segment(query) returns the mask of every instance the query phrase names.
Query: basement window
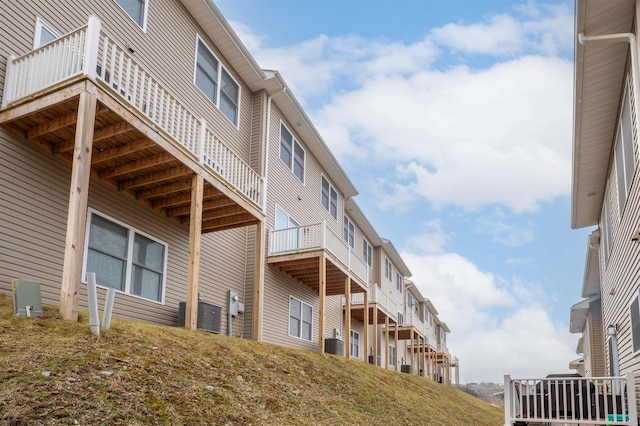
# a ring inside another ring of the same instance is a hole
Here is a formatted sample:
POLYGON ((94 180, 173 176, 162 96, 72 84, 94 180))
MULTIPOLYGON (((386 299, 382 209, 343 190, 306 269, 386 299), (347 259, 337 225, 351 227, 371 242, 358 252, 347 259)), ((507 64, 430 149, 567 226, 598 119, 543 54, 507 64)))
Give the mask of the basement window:
POLYGON ((355 358, 359 358, 360 357, 359 353, 360 341, 360 334, 357 332, 351 329, 350 334, 350 355, 355 358))
POLYGON ((312 339, 312 328, 313 308, 309 305, 293 297, 290 297, 289 331, 290 336, 299 338, 304 340, 311 341, 312 339))
POLYGON ((166 283, 166 269, 168 244, 143 233, 134 228, 90 209, 88 217, 83 268, 83 277, 88 272, 95 272, 97 284, 102 287, 113 288, 120 292, 163 303, 166 283))

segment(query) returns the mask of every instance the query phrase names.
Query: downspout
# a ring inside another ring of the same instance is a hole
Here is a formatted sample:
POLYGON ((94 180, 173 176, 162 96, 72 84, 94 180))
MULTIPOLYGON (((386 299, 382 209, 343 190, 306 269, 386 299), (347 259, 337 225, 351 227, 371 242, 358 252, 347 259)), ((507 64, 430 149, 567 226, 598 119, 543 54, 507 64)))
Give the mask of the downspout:
POLYGON ((287 89, 288 88, 284 87, 282 89, 275 93, 268 96, 267 101, 267 111, 265 127, 265 131, 263 141, 263 152, 265 157, 264 162, 264 177, 265 183, 264 183, 263 206, 263 210, 266 214, 267 204, 268 176, 269 156, 269 132, 271 112, 271 106, 272 98, 277 95, 281 93, 286 93, 287 89))
POLYGON ((640 96, 638 71, 637 48, 636 36, 632 33, 624 33, 603 35, 591 36, 587 36, 579 32, 578 37, 579 44, 585 45, 585 42, 594 41, 610 41, 614 42, 623 41, 629 42, 631 54, 631 63, 635 110, 636 126, 636 131, 640 125, 640 108, 638 96, 640 96))

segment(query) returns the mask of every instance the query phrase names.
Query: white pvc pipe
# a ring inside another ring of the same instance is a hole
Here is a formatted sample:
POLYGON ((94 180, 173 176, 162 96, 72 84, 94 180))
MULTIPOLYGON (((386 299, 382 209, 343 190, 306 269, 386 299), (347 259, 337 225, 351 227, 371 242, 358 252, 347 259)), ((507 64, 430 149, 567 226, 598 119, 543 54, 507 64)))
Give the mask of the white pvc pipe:
POLYGON ((634 94, 635 111, 636 121, 636 127, 640 125, 640 107, 638 98, 640 95, 638 70, 637 47, 636 35, 632 33, 623 33, 592 36, 587 36, 579 32, 578 37, 579 43, 585 45, 586 42, 593 41, 608 41, 615 42, 624 41, 628 42, 630 46, 631 56, 632 82, 634 94))
POLYGON ((107 291, 104 310, 103 314, 102 327, 103 330, 109 330, 113 307, 114 303, 115 293, 115 289, 110 287, 107 291))
POLYGON ((88 272, 87 275, 88 298, 89 310, 90 317, 89 322, 90 328, 92 333, 99 337, 100 334, 100 324, 98 314, 98 307, 97 296, 95 272, 88 272))

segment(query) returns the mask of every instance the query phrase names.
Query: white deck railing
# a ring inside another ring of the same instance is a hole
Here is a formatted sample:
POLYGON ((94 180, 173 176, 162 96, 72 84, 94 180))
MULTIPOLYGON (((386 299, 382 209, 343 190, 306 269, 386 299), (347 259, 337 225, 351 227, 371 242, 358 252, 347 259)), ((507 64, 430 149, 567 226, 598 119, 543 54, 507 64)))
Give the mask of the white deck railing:
POLYGON ((365 283, 368 284, 369 272, 369 267, 363 260, 356 256, 349 246, 340 236, 327 226, 326 222, 314 224, 270 231, 270 235, 269 256, 274 256, 288 254, 299 253, 316 250, 328 250, 332 255, 365 283))
POLYGON ((2 105, 3 109, 15 103, 83 74, 105 86, 123 102, 133 108, 175 144, 198 160, 202 166, 229 184, 230 188, 241 194, 259 207, 263 208, 264 179, 217 137, 204 120, 196 117, 178 98, 174 96, 136 61, 131 56, 127 50, 102 31, 100 21, 95 17, 91 17, 87 25, 19 57, 10 56, 7 65, 2 105))
POLYGON ((404 319, 405 325, 413 326, 417 330, 424 336, 426 336, 429 334, 427 325, 417 316, 413 312, 409 312, 404 315, 404 319))
POLYGON ((509 426, 517 422, 554 424, 591 425, 637 425, 637 414, 635 384, 633 372, 623 377, 588 378, 578 377, 550 377, 542 379, 511 379, 510 375, 505 376, 504 396, 505 408, 505 426, 509 426))
MULTIPOLYGON (((397 321, 397 304, 390 299, 388 295, 384 294, 375 284, 369 287, 368 303, 375 303, 391 318, 395 321, 397 321)), ((364 304, 364 293, 356 293, 351 295, 351 305, 359 305, 364 304)), ((343 305, 345 304, 343 299, 343 305)))

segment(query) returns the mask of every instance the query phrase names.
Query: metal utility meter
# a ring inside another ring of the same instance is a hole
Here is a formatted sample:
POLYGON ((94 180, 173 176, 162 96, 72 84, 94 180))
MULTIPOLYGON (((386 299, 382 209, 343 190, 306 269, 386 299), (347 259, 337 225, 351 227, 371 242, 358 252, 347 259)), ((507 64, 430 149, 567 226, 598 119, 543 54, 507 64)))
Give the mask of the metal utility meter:
POLYGON ((236 292, 229 290, 229 300, 228 311, 229 315, 233 316, 234 317, 238 316, 239 312, 239 304, 240 306, 239 298, 238 294, 236 292))
POLYGON ((14 312, 15 315, 21 317, 30 317, 41 316, 43 313, 41 299, 40 283, 21 279, 13 280, 13 290, 14 312))

